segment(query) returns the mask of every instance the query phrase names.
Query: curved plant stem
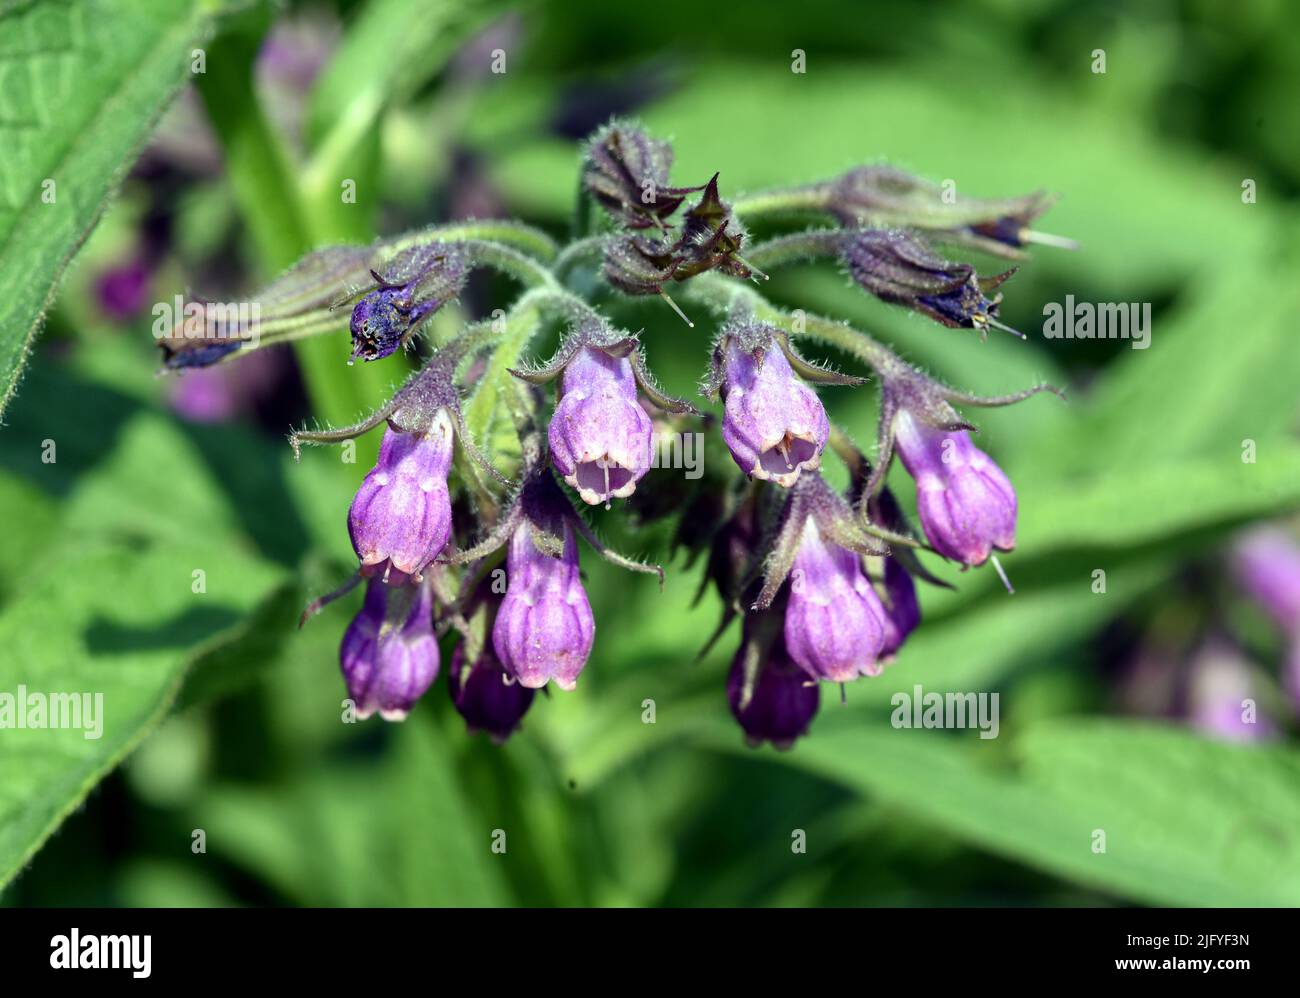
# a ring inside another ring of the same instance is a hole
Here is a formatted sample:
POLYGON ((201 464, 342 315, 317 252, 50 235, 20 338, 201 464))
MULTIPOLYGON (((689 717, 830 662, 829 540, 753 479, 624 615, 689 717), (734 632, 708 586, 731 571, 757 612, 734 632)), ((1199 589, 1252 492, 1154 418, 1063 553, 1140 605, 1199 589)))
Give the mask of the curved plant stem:
POLYGON ((432 227, 410 233, 392 243, 392 247, 397 250, 434 241, 481 241, 495 243, 527 254, 549 264, 557 256, 558 248, 554 240, 544 232, 531 226, 507 220, 475 220, 432 227))
POLYGON ((813 184, 797 187, 771 189, 740 197, 732 205, 733 211, 747 222, 763 218, 825 212, 831 195, 827 185, 813 184))
POLYGON ((761 294, 745 283, 709 273, 696 278, 686 286, 688 295, 708 307, 725 315, 738 310, 746 311, 759 321, 768 322, 788 332, 791 336, 813 339, 839 348, 861 360, 882 375, 907 369, 906 363, 888 347, 868 334, 845 323, 800 310, 786 311, 773 305, 761 294))
POLYGON ((552 265, 552 269, 558 279, 563 280, 569 269, 579 261, 602 250, 609 238, 607 235, 595 235, 580 239, 565 246, 552 265))
POLYGON ((815 229, 781 236, 754 245, 745 254, 746 261, 766 271, 788 264, 821 258, 838 256, 843 239, 845 230, 839 229, 815 229))
POLYGON ((475 265, 488 266, 517 280, 528 288, 559 288, 558 282, 547 266, 507 245, 493 240, 473 238, 464 240, 459 243, 467 252, 475 265))

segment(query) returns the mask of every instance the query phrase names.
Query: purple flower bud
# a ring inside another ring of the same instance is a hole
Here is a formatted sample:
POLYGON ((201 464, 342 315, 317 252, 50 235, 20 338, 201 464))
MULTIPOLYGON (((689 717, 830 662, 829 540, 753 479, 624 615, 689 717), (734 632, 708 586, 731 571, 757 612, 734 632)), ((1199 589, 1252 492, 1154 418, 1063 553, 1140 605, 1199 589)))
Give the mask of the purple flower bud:
POLYGON ((903 226, 938 232, 941 240, 959 242, 996 254, 1018 258, 1016 250, 1034 241, 1064 246, 1072 245, 1070 241, 1030 231, 1031 223, 1050 208, 1056 199, 1042 191, 1018 198, 992 199, 962 197, 959 202, 945 199, 943 187, 889 166, 873 165, 853 169, 835 180, 827 192, 827 209, 846 226, 903 226))
POLYGON ((930 426, 905 409, 898 414, 896 426, 896 447, 907 470, 916 481, 918 513, 924 532, 935 550, 944 556, 975 567, 988 559, 993 548, 1006 551, 1014 548, 1017 501, 1013 487, 999 467, 970 441, 968 430, 946 431, 930 426))
POLYGON ((669 186, 669 174, 674 152, 668 142, 653 139, 631 123, 616 120, 598 131, 591 139, 583 172, 583 186, 614 219, 631 228, 666 227, 666 219, 674 213, 684 200, 684 196, 701 188, 673 188, 669 186))
POLYGON ((563 690, 573 689, 591 651, 595 627, 592 611, 579 575, 577 547, 572 529, 566 522, 562 557, 552 557, 539 550, 532 537, 532 527, 525 523, 510 538, 507 560, 508 589, 495 618, 492 639, 496 654, 504 668, 524 686, 535 690, 551 679, 563 690))
POLYGON ((368 585, 363 607, 346 630, 340 648, 340 659, 343 675, 358 718, 367 718, 377 710, 382 718, 389 721, 402 721, 435 679, 439 668, 439 651, 432 624, 432 592, 427 584, 397 588, 372 578, 368 585))
POLYGON ((1011 276, 1015 270, 980 278, 970 264, 949 262, 934 252, 920 236, 904 231, 882 230, 864 230, 854 234, 844 245, 843 257, 851 277, 868 292, 886 302, 911 308, 947 326, 984 330, 997 318, 1001 295, 990 298, 986 294, 1011 276))
POLYGON ((1237 545, 1234 554, 1234 570, 1242 585, 1288 633, 1300 635, 1300 545, 1286 532, 1273 526, 1250 531, 1237 545))
POLYGON ((503 668, 490 648, 485 646, 473 664, 465 662, 464 643, 454 650, 447 684, 455 707, 465 720, 470 732, 486 731, 495 742, 504 742, 517 727, 533 701, 536 691, 514 680, 503 668))
POLYGON ((915 585, 911 576, 895 557, 888 557, 884 559, 883 584, 885 594, 884 605, 884 638, 881 653, 882 658, 894 656, 901 647, 910 633, 919 625, 921 616, 915 585))
POLYGON ((791 573, 790 596, 785 612, 784 637, 790 656, 810 677, 844 683, 856 679, 858 675, 879 676, 885 629, 883 606, 862 570, 859 555, 823 539, 814 519, 807 519, 791 573))
POLYGON ((565 367, 562 380, 562 394, 549 427, 549 442, 553 464, 567 483, 575 488, 585 503, 592 505, 631 495, 651 465, 653 429, 650 418, 637 399, 637 386, 630 358, 614 356, 599 348, 584 346, 578 349, 565 367))
POLYGON ((377 462, 360 487, 349 510, 349 529, 353 545, 361 563, 362 575, 380 575, 397 585, 419 574, 445 547, 451 531, 451 510, 447 479, 453 452, 453 423, 445 410, 438 410, 427 433, 403 432, 390 426, 385 432, 377 462))
POLYGON ((817 394, 797 377, 780 346, 770 340, 760 356, 733 337, 725 340, 722 376, 722 393, 725 405, 723 438, 739 468, 750 476, 774 482, 787 488, 793 485, 803 470, 817 470, 829 433, 829 422, 817 394))
POLYGON ((746 740, 753 748, 768 740, 778 749, 787 749, 806 732, 819 706, 819 688, 789 656, 782 638, 777 632, 766 652, 764 660, 759 665, 753 688, 747 692, 745 686, 745 660, 752 647, 747 640, 734 659, 727 681, 727 696, 733 714, 746 734, 746 740))

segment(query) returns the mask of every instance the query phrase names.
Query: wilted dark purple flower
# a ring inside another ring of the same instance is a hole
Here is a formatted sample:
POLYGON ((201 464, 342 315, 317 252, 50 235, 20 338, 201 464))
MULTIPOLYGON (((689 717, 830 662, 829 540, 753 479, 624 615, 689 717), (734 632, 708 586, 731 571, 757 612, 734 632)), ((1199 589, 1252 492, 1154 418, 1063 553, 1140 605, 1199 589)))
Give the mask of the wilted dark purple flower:
POLYGON ((377 711, 384 720, 402 721, 435 679, 439 668, 439 651, 432 624, 432 593, 428 583, 402 587, 387 586, 380 579, 370 579, 362 608, 346 630, 340 648, 340 659, 343 675, 358 718, 363 719, 377 711))
POLYGON ((413 321, 417 318, 412 309, 403 306, 404 293, 401 289, 379 288, 365 295, 354 307, 350 320, 350 329, 354 345, 354 355, 368 361, 387 357, 397 350, 413 321))
POLYGON ((778 628, 766 647, 749 639, 751 627, 746 626, 747 637, 734 659, 727 681, 727 698, 733 714, 745 733, 747 742, 755 748, 766 740, 779 749, 789 749, 796 739, 806 733, 819 705, 819 688, 790 657, 778 628), (754 672, 752 683, 747 684, 747 659, 751 656, 759 656, 752 666, 754 672))
POLYGON ((503 742, 518 726, 533 702, 535 691, 514 680, 504 669, 490 647, 483 647, 474 663, 466 663, 464 646, 461 642, 454 651, 448 678, 448 688, 456 709, 465 720, 470 732, 485 731, 495 742, 503 742))
POLYGON ((994 548, 1007 551, 1014 547, 1017 501, 1014 489, 1002 470, 983 452, 973 445, 966 430, 947 431, 929 425, 904 408, 896 417, 896 447, 905 466, 916 482, 918 515, 927 538, 938 553, 973 567, 986 561, 994 548))
POLYGON ((911 576, 896 557, 888 557, 884 559, 883 580, 884 595, 883 606, 884 637, 880 654, 883 659, 896 654, 908 636, 920 623, 920 611, 915 584, 911 576))
POLYGON ((549 427, 549 440, 552 462, 567 483, 576 489, 584 502, 592 505, 631 495, 651 465, 653 437, 652 421, 637 399, 637 386, 631 360, 592 346, 581 346, 565 366, 562 378, 562 394, 549 427))
POLYGON ((582 178, 583 186, 612 217, 630 228, 639 229, 655 226, 666 228, 668 219, 682 203, 686 194, 698 191, 700 187, 674 188, 668 185, 674 150, 668 142, 651 138, 641 129, 626 121, 614 121, 597 131, 590 141, 582 178))
POLYGON ((711 270, 741 278, 763 275, 741 257, 740 251, 747 237, 728 204, 719 197, 716 174, 704 187, 700 200, 683 215, 679 234, 675 240, 667 229, 650 233, 630 233, 607 241, 603 273, 611 285, 629 295, 660 294, 689 325, 693 325, 666 293, 663 286, 669 281, 683 281, 711 270))
POLYGON ((721 391, 725 406, 723 438, 739 468, 748 475, 789 488, 803 471, 817 469, 829 434, 829 420, 815 392, 796 375, 779 344, 770 339, 756 351, 737 336, 725 337, 722 347, 721 391))
POLYGON ((565 521, 563 528, 563 554, 557 558, 540 551, 533 539, 533 526, 525 521, 510 538, 507 560, 507 591, 497 612, 492 638, 494 649, 503 667, 526 688, 541 688, 551 679, 563 690, 572 690, 592 648, 595 626, 593 614, 579 575, 577 547, 572 527, 565 521))
POLYGON ((468 268, 463 254, 447 246, 433 243, 413 246, 399 252, 386 262, 381 272, 370 271, 377 286, 362 297, 353 308, 350 323, 353 346, 353 357, 371 361, 387 357, 409 341, 420 323, 458 295, 465 282, 468 268))
POLYGON ((1236 575, 1247 592, 1264 607, 1280 626, 1290 634, 1300 636, 1300 546, 1290 534, 1276 527, 1262 527, 1251 531, 1240 540, 1234 551, 1234 567, 1236 575))
POLYGON ((883 668, 880 659, 885 631, 885 611, 862 569, 858 554, 824 540, 814 518, 806 519, 790 579, 790 594, 784 617, 784 640, 790 656, 812 678, 847 683, 859 675, 878 676, 883 668))
POLYGON ((425 433, 405 432, 391 426, 386 429, 376 464, 360 486, 349 511, 349 531, 364 576, 381 575, 387 581, 400 585, 408 577, 417 577, 446 546, 451 531, 451 510, 447 479, 453 452, 453 423, 446 411, 439 409, 425 433))
POLYGON ((851 277, 868 292, 884 301, 909 307, 947 326, 983 330, 996 323, 1001 294, 988 298, 987 294, 1014 274, 1013 270, 981 279, 970 264, 949 262, 937 254, 917 234, 895 230, 863 230, 852 235, 844 242, 843 257, 851 277))

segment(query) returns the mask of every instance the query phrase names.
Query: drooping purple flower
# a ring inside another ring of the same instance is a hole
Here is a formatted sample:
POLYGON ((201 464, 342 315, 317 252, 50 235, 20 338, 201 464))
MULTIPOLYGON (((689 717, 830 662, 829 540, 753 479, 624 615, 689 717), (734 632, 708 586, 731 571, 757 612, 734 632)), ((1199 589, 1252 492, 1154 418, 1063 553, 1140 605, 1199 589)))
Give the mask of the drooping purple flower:
POLYGON ((440 662, 439 651, 432 623, 432 592, 428 583, 394 588, 373 577, 368 584, 364 604, 345 632, 340 648, 340 663, 349 695, 355 705, 356 716, 362 720, 377 711, 387 721, 401 721, 436 678, 440 662))
POLYGON ((1276 527, 1261 527, 1249 532, 1236 545, 1233 558, 1235 574, 1244 588, 1275 620, 1289 634, 1300 637, 1300 546, 1290 534, 1276 527))
POLYGON ((360 487, 349 510, 349 531, 364 576, 382 575, 385 580, 399 585, 409 577, 416 577, 443 550, 450 536, 451 510, 447 479, 453 452, 453 424, 447 411, 439 409, 425 433, 405 432, 390 426, 385 432, 377 462, 360 487))
POLYGON ((751 477, 768 480, 787 488, 793 485, 802 471, 817 469, 829 434, 829 422, 817 394, 796 375, 780 346, 771 340, 758 352, 741 342, 739 337, 728 337, 723 346, 721 390, 725 405, 723 438, 739 468, 751 477))
POLYGON ((883 659, 896 655, 908 636, 920 623, 920 611, 915 584, 911 576, 895 557, 888 557, 884 559, 883 582, 885 598, 882 602, 884 610, 884 638, 880 654, 883 659))
POLYGON ((557 558, 540 551, 533 539, 531 525, 525 522, 511 535, 507 557, 507 591, 498 610, 493 629, 493 646, 500 662, 525 688, 541 688, 551 679, 563 690, 573 689, 592 649, 595 626, 593 614, 579 575, 577 547, 572 527, 565 521, 563 528, 563 554, 557 558))
POLYGON ((465 720, 470 732, 485 731, 496 743, 504 742, 517 727, 533 702, 536 691, 514 680, 501 665, 491 647, 484 647, 474 663, 466 663, 463 642, 454 651, 448 678, 448 688, 456 709, 465 720))
POLYGON ((629 496, 652 464, 653 424, 637 398, 637 384, 629 357, 618 357, 594 346, 580 346, 563 370, 562 394, 549 427, 549 442, 552 461, 566 482, 577 490, 584 502, 593 505, 629 496))
POLYGON ((784 640, 790 656, 810 677, 837 682, 849 682, 861 675, 876 676, 882 671, 881 656, 885 632, 885 611, 864 573, 858 555, 824 539, 813 517, 806 520, 790 579, 790 594, 784 618, 784 640))
POLYGON ((732 712, 745 733, 747 742, 755 748, 766 740, 779 749, 789 749, 796 739, 806 733, 819 705, 819 688, 790 657, 778 628, 766 650, 745 641, 734 659, 727 681, 727 697, 732 712), (752 654, 762 655, 752 687, 746 690, 746 657, 752 654))
POLYGON ((1017 501, 1014 488, 998 466, 971 442, 967 430, 947 431, 929 425, 906 409, 898 413, 896 425, 896 445, 903 463, 916 482, 918 514, 927 538, 938 553, 973 567, 986 561, 994 548, 1005 551, 1014 548, 1017 501))

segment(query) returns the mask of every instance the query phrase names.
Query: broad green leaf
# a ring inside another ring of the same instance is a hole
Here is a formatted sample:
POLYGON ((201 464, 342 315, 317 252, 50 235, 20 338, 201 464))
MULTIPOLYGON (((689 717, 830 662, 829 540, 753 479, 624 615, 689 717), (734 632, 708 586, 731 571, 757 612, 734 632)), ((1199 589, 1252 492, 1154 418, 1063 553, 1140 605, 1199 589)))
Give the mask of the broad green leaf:
MULTIPOLYGON (((245 461, 267 445, 240 429, 187 428, 152 408, 141 396, 114 391, 50 361, 36 366, 0 445, 0 497, 8 522, 24 525, 26 560, 5 563, 5 609, 0 628, 8 653, 0 673, 0 691, 14 695, 20 684, 39 694, 103 694, 103 734, 87 740, 81 730, 0 730, 0 783, 0 881, 9 880, 64 816, 160 721, 174 701, 189 662, 246 630, 251 612, 284 577, 258 550, 262 542, 274 548, 293 532, 292 508, 265 508, 276 501, 274 487, 256 499, 219 470, 227 444, 241 446, 245 461)), ((101 357, 102 352, 85 346, 84 358, 101 357)), ((268 489, 264 478, 253 491, 268 489)))
MULTIPOLYGON (((1109 720, 1045 723, 1014 742, 1018 771, 975 757, 998 754, 992 741, 980 742, 971 731, 965 741, 930 732, 864 725, 849 716, 837 723, 823 725, 795 751, 775 758, 831 778, 922 817, 976 845, 1089 886, 1152 904, 1225 906, 1293 906, 1300 903, 1300 856, 1296 828, 1300 826, 1300 757, 1293 748, 1231 745, 1213 742, 1181 729, 1109 720), (1093 848, 1099 831, 1105 833, 1104 852, 1093 848)), ((1006 714, 1014 709, 1014 700, 1001 706, 1006 714)))
POLYGON ((194 820, 205 832, 208 852, 241 866, 283 896, 288 904, 316 906, 387 906, 397 904, 402 890, 397 872, 386 859, 385 819, 389 803, 378 791, 374 768, 338 764, 294 777, 283 777, 273 788, 218 784, 193 807, 194 820))
POLYGON ((0 413, 6 408, 15 391, 22 366, 67 265, 99 217, 108 198, 182 80, 203 22, 200 3, 174 0, 119 0, 109 3, 75 0, 58 4, 37 3, 9 4, 0 16, 0 58, 5 66, 1 87, 5 108, 0 134, 0 281, 7 289, 0 307, 0 413))
POLYGON ((86 695, 103 706, 93 714, 99 729, 5 728, 0 734, 0 882, 5 884, 22 868, 53 830, 165 715, 177 693, 191 649, 214 640, 240 620, 276 577, 263 563, 214 536, 184 544, 88 542, 56 552, 61 564, 76 567, 45 575, 9 605, 0 621, 0 645, 6 649, 0 692, 13 695, 86 695), (192 573, 198 568, 206 572, 206 593, 194 594, 192 573))

